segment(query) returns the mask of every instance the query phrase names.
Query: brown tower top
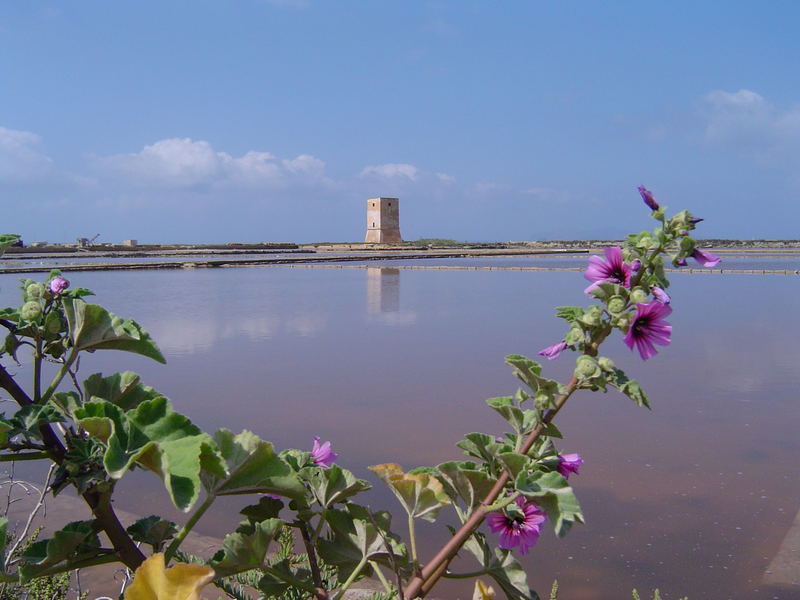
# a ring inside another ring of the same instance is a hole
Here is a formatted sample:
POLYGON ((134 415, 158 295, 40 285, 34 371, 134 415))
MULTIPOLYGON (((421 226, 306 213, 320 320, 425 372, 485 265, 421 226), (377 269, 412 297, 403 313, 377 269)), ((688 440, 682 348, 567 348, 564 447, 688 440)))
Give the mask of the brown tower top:
POLYGON ((365 238, 365 243, 381 243, 402 242, 402 239, 399 228, 399 198, 378 197, 367 199, 367 230, 365 238))

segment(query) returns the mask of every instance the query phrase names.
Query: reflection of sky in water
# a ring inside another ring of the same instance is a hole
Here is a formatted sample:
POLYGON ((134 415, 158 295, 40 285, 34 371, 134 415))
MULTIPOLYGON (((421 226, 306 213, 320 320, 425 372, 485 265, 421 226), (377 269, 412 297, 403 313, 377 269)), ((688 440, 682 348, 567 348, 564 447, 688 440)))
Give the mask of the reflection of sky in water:
MULTIPOLYGON (((112 351, 85 357, 82 374, 128 368, 139 372, 203 428, 251 429, 280 447, 308 447, 314 434, 333 441, 344 462, 367 479, 366 465, 395 460, 408 467, 460 458, 454 443, 468 431, 498 432, 503 424, 485 407, 484 398, 513 392, 518 386, 501 359, 507 353, 533 354, 558 340, 566 328, 552 316, 555 304, 585 304, 583 277, 573 272, 372 271, 367 269, 267 269, 76 273, 74 282, 98 291, 98 300, 123 316, 135 316, 163 346, 169 367, 112 351), (380 316, 412 314, 400 328, 380 316)), ((653 412, 637 408, 617 394, 576 394, 558 419, 566 438, 560 449, 581 452, 587 461, 580 476, 573 479, 589 523, 559 541, 548 531, 524 561, 540 594, 558 577, 565 599, 629 598, 631 588, 661 588, 669 597, 765 599, 776 596, 759 582, 800 506, 798 406, 797 278, 743 275, 675 276, 672 286, 674 342, 655 359, 642 364, 614 334, 605 353, 640 381, 653 401, 653 412)), ((164 506, 164 495, 154 479, 138 472, 122 489, 136 490, 136 501, 122 507, 133 510, 144 501, 152 511, 164 506)), ((232 502, 212 514, 206 531, 217 534, 237 520, 232 502)), ((16 276, 0 276, 2 305, 16 301, 16 276)), ((566 356, 544 365, 551 376, 568 377, 572 361, 566 356)), ((379 488, 369 501, 373 507, 394 508, 389 494, 379 488)), ((422 535, 441 540, 438 527, 422 524, 422 535)), ((447 597, 472 593, 459 584, 449 584, 447 597)))

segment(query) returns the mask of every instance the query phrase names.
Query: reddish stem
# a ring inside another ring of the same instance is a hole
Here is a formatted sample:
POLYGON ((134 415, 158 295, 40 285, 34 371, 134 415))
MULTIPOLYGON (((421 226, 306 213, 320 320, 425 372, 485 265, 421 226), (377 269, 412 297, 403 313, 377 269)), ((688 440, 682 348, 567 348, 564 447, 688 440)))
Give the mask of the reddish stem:
MULTIPOLYGON (((484 520, 489 506, 494 503, 503 491, 509 480, 509 475, 506 470, 499 478, 488 494, 467 520, 427 564, 421 571, 420 575, 414 577, 409 583, 405 591, 405 600, 412 600, 416 598, 423 598, 432 588, 446 570, 450 562, 468 539, 484 520)), ((519 453, 526 454, 545 429, 577 388, 578 380, 573 376, 568 383, 565 393, 556 400, 553 408, 546 412, 540 424, 527 437, 519 453)))

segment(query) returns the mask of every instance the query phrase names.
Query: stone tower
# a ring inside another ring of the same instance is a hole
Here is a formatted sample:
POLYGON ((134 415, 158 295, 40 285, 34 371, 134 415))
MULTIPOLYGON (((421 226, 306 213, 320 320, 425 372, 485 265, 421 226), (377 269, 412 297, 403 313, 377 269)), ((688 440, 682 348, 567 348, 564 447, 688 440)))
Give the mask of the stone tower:
POLYGON ((367 199, 367 231, 365 239, 365 243, 381 243, 402 242, 402 239, 399 228, 399 198, 378 197, 367 199))

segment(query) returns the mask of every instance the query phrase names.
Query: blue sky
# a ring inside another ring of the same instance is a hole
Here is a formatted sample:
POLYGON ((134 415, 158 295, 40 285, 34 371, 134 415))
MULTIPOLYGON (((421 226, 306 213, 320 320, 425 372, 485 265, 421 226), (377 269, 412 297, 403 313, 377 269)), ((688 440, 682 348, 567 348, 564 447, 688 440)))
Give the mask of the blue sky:
POLYGON ((648 225, 635 186, 645 183, 661 203, 706 217, 700 235, 708 237, 800 238, 800 4, 794 1, 750 2, 400 2, 311 0, 75 1, 49 2, 0 0, 0 203, 4 230, 21 233, 26 240, 70 241, 100 233, 101 242, 135 238, 142 242, 351 241, 363 239, 365 199, 379 195, 401 197, 401 230, 405 238, 440 237, 474 240, 613 238, 648 225))

